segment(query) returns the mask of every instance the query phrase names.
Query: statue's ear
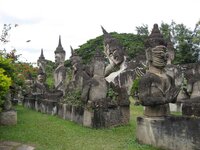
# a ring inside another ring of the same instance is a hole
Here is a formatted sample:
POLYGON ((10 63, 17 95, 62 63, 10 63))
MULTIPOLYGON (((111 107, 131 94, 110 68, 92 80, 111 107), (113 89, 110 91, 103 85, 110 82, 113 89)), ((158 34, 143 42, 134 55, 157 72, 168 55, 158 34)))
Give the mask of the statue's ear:
POLYGON ((146 52, 146 60, 149 62, 153 61, 152 60, 152 53, 151 48, 147 48, 149 49, 146 49, 145 54, 146 52))

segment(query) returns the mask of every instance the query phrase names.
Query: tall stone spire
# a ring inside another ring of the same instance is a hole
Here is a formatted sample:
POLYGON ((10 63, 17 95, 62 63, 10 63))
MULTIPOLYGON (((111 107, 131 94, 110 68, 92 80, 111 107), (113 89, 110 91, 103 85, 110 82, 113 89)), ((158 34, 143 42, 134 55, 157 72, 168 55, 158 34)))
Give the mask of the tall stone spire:
POLYGON ((158 27, 158 24, 154 24, 152 31, 147 40, 145 43, 145 45, 148 49, 148 47, 153 47, 161 45, 165 46, 167 45, 164 39, 162 33, 161 35, 160 31, 158 27))
POLYGON ((73 49, 71 45, 70 44, 71 53, 71 57, 76 56, 78 56, 77 52, 73 49))
POLYGON ((40 60, 45 60, 44 54, 43 53, 43 49, 41 49, 41 53, 39 59, 40 60))
POLYGON ((57 53, 64 53, 65 55, 65 52, 62 46, 61 41, 61 36, 59 34, 59 41, 58 46, 55 51, 55 55, 57 53))
POLYGON ((37 60, 37 64, 39 68, 38 73, 38 74, 45 73, 45 71, 46 61, 43 53, 43 49, 41 49, 41 53, 39 59, 37 60))

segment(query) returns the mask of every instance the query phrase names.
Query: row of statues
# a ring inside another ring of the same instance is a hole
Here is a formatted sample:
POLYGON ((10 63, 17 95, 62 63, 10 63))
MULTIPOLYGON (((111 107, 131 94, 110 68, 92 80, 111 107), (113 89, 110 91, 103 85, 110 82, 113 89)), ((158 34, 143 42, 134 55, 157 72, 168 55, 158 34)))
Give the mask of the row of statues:
MULTIPOLYGON (((174 58, 174 51, 172 42, 170 40, 166 41, 160 32, 157 24, 155 24, 151 33, 145 43, 146 48, 145 52, 146 56, 146 60, 141 60, 141 62, 137 62, 133 60, 129 60, 122 46, 117 39, 113 38, 102 26, 104 41, 103 40, 104 48, 104 56, 98 49, 90 65, 86 65, 82 64, 82 59, 71 46, 71 55, 70 59, 72 67, 71 75, 71 79, 67 81, 67 69, 64 65, 65 57, 65 52, 61 43, 61 38, 60 36, 58 46, 55 51, 55 61, 56 67, 54 71, 54 89, 50 91, 45 83, 46 74, 45 71, 45 60, 42 49, 41 54, 38 60, 38 66, 39 68, 37 80, 34 85, 35 92, 46 95, 46 97, 51 97, 52 93, 65 97, 58 100, 66 103, 69 95, 71 95, 75 91, 80 91, 81 104, 86 105, 98 105, 100 102, 112 105, 129 105, 129 99, 130 91, 134 81, 138 77, 140 77, 139 88, 139 104, 145 106, 145 115, 150 116, 165 116, 169 114, 169 103, 175 103, 181 90, 180 83, 176 84, 175 72, 170 70, 171 63, 174 58), (115 104, 109 100, 111 97, 115 97, 115 104), (105 62, 106 57, 110 63, 106 66, 105 62)), ((188 83, 188 92, 189 98, 194 98, 199 97, 199 76, 200 72, 199 65, 196 65, 194 71, 189 73, 185 72, 188 83), (195 79, 191 77, 195 75, 195 79)))

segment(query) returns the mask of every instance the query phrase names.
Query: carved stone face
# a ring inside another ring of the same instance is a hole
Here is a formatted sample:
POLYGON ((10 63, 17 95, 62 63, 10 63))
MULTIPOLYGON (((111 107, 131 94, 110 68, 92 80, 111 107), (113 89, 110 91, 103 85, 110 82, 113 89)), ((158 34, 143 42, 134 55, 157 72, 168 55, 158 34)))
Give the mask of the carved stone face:
POLYGON ((44 83, 45 79, 45 76, 43 75, 38 75, 37 78, 38 82, 43 83, 44 83))
POLYGON ((111 60, 114 64, 118 65, 120 64, 124 61, 124 57, 123 50, 114 46, 113 47, 108 45, 107 43, 106 48, 106 53, 110 61, 111 60))
POLYGON ((168 57, 167 48, 164 46, 156 46, 156 47, 152 49, 152 65, 158 68, 164 68, 166 66, 168 57))
POLYGON ((64 62, 65 60, 65 56, 61 53, 56 53, 55 56, 55 62, 57 65, 64 62))

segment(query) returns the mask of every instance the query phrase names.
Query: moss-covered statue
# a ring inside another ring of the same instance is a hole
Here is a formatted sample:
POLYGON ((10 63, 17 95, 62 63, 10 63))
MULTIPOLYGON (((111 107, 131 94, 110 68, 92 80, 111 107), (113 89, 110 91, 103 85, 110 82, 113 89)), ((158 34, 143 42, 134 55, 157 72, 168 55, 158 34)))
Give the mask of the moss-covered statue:
POLYGON ((167 48, 158 28, 158 24, 155 24, 152 32, 148 40, 149 47, 146 51, 146 57, 148 64, 148 68, 147 73, 143 76, 142 77, 139 83, 139 95, 140 103, 144 106, 146 106, 145 109, 144 115, 149 116, 165 116, 169 114, 169 105, 168 103, 177 101, 176 100, 176 98, 180 90, 180 88, 175 87, 175 85, 174 81, 170 76, 166 74, 165 69, 164 69, 167 63, 168 54, 167 52, 167 48))

